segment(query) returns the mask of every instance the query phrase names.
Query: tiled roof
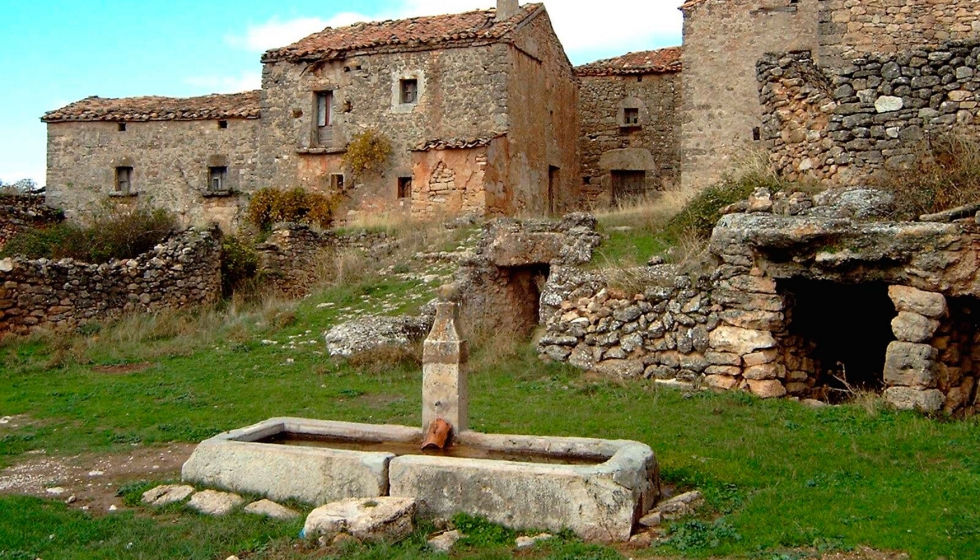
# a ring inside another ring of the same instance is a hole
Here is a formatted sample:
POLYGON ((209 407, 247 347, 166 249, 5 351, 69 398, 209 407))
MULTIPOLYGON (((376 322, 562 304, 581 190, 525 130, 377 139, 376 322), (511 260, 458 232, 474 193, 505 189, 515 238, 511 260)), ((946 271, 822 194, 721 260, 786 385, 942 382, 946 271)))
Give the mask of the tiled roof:
POLYGON ((575 71, 578 76, 597 76, 626 75, 681 72, 682 68, 681 61, 682 47, 671 47, 658 50, 629 53, 619 57, 597 61, 592 63, 577 67, 575 71))
POLYGON ((439 47, 457 47, 504 42, 510 39, 509 34, 527 19, 542 9, 543 4, 529 4, 522 6, 518 14, 505 21, 496 21, 496 10, 492 9, 455 14, 412 18, 403 20, 362 23, 340 28, 327 28, 289 46, 268 51, 263 57, 263 62, 290 61, 312 61, 342 58, 359 51, 380 52, 395 52, 409 50, 423 50, 439 47))
POLYGON ((430 140, 419 145, 413 150, 419 152, 436 150, 457 149, 467 149, 488 146, 493 140, 500 136, 492 136, 491 135, 474 138, 455 138, 430 140))
POLYGON ((694 7, 698 5, 702 4, 707 0, 688 0, 679 8, 682 10, 686 10, 694 7))
POLYGON ((173 98, 152 96, 114 99, 90 97, 45 114, 41 120, 48 123, 76 121, 112 121, 121 122, 166 121, 215 120, 226 119, 258 119, 260 115, 260 90, 234 94, 218 94, 187 98, 173 98))

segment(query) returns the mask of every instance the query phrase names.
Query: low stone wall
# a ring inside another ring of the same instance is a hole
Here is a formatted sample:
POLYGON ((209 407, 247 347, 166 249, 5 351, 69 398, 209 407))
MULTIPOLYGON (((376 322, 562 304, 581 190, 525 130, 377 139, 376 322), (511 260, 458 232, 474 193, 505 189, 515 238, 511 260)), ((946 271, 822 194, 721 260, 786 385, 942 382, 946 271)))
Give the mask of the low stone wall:
POLYGON ((11 333, 23 335, 37 328, 69 329, 91 321, 101 321, 121 316, 125 313, 154 312, 168 308, 181 308, 216 303, 221 296, 220 259, 220 230, 186 230, 137 258, 96 265, 65 259, 59 261, 12 258, 0 260, 0 336, 11 333))
POLYGON ((808 52, 765 55, 757 65, 761 101, 765 109, 763 136, 778 171, 791 180, 813 178, 828 184, 859 185, 886 166, 901 167, 913 161, 913 153, 929 135, 957 129, 977 133, 980 104, 976 92, 980 90, 980 43, 948 44, 932 50, 915 50, 894 54, 868 55, 832 72, 816 66, 808 52))
POLYGON ((259 255, 258 274, 277 290, 291 297, 301 297, 307 295, 312 287, 320 280, 319 276, 325 273, 322 266, 329 261, 338 250, 363 250, 368 257, 377 258, 391 253, 397 243, 385 233, 363 231, 341 234, 330 232, 318 232, 305 225, 285 223, 274 226, 272 234, 267 241, 257 247, 259 255))
POLYGON ((46 205, 44 196, 30 195, 14 195, 0 194, 0 250, 4 247, 9 240, 18 234, 32 228, 43 227, 63 220, 63 213, 46 205))

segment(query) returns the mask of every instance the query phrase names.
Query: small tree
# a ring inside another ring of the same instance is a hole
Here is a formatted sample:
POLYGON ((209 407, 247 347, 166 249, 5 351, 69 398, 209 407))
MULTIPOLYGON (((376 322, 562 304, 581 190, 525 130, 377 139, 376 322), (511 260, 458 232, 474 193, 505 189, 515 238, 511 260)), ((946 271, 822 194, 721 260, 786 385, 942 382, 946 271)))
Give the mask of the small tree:
POLYGON ((382 171, 385 163, 392 152, 390 141, 381 133, 373 129, 367 129, 353 137, 343 158, 344 165, 351 170, 355 176, 365 173, 382 171))

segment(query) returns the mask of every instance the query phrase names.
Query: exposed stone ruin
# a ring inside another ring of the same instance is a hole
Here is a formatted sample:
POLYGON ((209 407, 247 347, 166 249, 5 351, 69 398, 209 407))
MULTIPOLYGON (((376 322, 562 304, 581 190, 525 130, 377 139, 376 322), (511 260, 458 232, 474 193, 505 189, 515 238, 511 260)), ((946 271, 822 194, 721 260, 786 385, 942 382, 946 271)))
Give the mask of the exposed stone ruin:
POLYGON ((0 250, 4 247, 10 239, 22 232, 36 228, 42 228, 60 221, 64 218, 63 213, 46 205, 44 195, 16 195, 0 194, 0 250))

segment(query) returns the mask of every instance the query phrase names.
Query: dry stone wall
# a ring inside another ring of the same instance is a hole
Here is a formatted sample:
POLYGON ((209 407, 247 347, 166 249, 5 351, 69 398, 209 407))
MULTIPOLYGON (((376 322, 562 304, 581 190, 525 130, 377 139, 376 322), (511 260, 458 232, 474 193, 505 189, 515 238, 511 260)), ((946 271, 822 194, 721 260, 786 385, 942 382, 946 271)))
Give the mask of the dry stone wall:
POLYGON ((829 184, 860 185, 885 167, 899 168, 914 161, 914 153, 929 136, 956 129, 976 133, 980 111, 980 44, 947 44, 932 50, 915 50, 885 55, 869 55, 831 73, 816 66, 808 52, 763 56, 757 67, 761 100, 766 108, 764 136, 773 161, 780 173, 791 179, 813 178, 829 184))
POLYGON ((89 264, 67 259, 56 261, 46 259, 30 260, 11 258, 0 260, 0 336, 7 334, 25 334, 40 328, 63 330, 94 322, 115 318, 127 313, 150 313, 166 309, 178 309, 216 303, 221 296, 220 259, 220 230, 186 230, 137 258, 101 264, 89 264))
POLYGON ((61 221, 64 217, 63 213, 46 205, 45 197, 33 195, 0 195, 0 250, 4 247, 9 240, 18 234, 29 229, 43 227, 61 221))

